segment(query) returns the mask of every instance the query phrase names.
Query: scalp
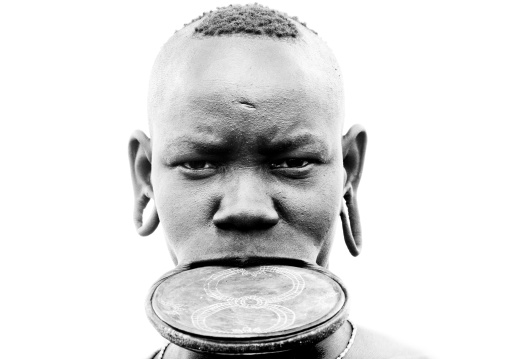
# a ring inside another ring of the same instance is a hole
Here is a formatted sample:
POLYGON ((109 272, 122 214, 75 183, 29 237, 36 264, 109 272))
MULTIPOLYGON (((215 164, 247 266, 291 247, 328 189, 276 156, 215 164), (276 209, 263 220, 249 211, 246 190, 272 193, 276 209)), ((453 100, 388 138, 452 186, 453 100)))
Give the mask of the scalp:
MULTIPOLYGON (((295 18, 291 18, 284 14, 258 5, 230 6, 202 16, 175 33, 162 48, 154 64, 150 82, 148 104, 148 114, 151 132, 153 119, 160 117, 168 108, 175 90, 186 86, 186 77, 193 66, 206 66, 206 62, 210 62, 211 67, 213 60, 204 55, 202 50, 214 43, 228 42, 237 44, 241 42, 245 48, 259 48, 261 44, 265 44, 267 48, 277 46, 284 51, 292 52, 292 56, 302 62, 302 67, 309 77, 320 77, 326 90, 331 93, 336 103, 341 109, 340 121, 342 124, 343 110, 343 93, 341 76, 338 64, 332 52, 322 39, 295 18)), ((280 61, 278 57, 275 61, 280 61)))

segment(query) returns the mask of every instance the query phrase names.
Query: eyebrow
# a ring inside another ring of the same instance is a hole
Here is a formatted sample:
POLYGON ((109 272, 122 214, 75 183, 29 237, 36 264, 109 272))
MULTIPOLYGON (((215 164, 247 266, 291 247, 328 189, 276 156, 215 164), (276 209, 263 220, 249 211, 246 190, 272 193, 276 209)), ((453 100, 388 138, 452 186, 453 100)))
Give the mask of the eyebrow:
POLYGON ((165 147, 166 153, 177 154, 181 152, 186 152, 191 151, 203 154, 224 155, 231 152, 231 150, 235 147, 232 141, 218 139, 213 136, 194 136, 184 135, 172 139, 168 141, 165 147))
POLYGON ((307 132, 288 137, 278 140, 273 140, 266 142, 259 143, 261 149, 262 154, 266 154, 281 153, 285 153, 300 149, 303 147, 310 147, 319 151, 328 154, 330 150, 329 146, 326 140, 320 136, 307 132))
MULTIPOLYGON (((206 155, 226 157, 227 156, 233 156, 240 144, 234 139, 221 139, 208 134, 202 136, 188 135, 184 135, 168 140, 165 149, 166 156, 176 156, 190 152, 206 155)), ((331 148, 324 137, 309 132, 305 132, 278 139, 274 138, 259 139, 257 142, 258 154, 268 157, 291 152, 300 149, 307 149, 312 150, 320 154, 323 159, 328 158, 331 154, 331 148)))

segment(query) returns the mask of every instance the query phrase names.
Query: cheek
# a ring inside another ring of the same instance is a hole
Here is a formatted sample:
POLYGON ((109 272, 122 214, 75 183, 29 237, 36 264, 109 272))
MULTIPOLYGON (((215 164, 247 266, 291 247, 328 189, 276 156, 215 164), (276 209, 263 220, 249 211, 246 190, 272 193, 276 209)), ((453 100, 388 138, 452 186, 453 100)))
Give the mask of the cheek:
POLYGON ((284 209, 287 220, 292 226, 297 227, 308 236, 312 238, 315 246, 320 247, 326 242, 332 234, 335 223, 338 217, 338 211, 340 210, 342 182, 341 174, 335 171, 330 174, 322 177, 311 186, 304 188, 293 189, 289 195, 284 197, 280 205, 284 209))
POLYGON ((333 226, 338 214, 339 204, 338 197, 332 193, 318 192, 310 193, 299 193, 298 201, 294 201, 288 204, 291 208, 291 213, 290 220, 295 226, 299 227, 310 236, 315 239, 315 244, 317 245, 326 239, 328 233, 333 226))
POLYGON ((198 189, 191 186, 184 186, 178 181, 168 176, 154 184, 154 192, 155 200, 161 224, 170 243, 178 253, 178 247, 189 238, 195 237, 195 233, 202 233, 209 225, 213 210, 213 199, 202 188, 198 189))

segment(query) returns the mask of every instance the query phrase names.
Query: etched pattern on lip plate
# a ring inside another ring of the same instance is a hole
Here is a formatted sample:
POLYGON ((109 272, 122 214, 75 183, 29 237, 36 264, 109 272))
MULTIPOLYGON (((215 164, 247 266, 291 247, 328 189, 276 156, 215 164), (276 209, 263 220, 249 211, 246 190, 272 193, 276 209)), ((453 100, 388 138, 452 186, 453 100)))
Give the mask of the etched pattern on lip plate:
POLYGON ((336 314, 344 306, 344 294, 339 284, 331 278, 313 270, 285 265, 267 265, 241 268, 212 266, 195 268, 178 273, 163 280, 155 290, 152 300, 152 305, 155 313, 163 322, 182 331, 210 337, 235 338, 270 337, 281 333, 296 332, 320 323, 336 314))

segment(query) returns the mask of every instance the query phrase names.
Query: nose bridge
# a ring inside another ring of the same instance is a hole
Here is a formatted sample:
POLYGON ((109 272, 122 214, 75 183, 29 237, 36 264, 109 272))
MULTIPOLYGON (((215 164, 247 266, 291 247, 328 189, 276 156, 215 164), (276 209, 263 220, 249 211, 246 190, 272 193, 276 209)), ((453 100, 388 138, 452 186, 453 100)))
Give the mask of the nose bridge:
POLYGON ((247 230, 264 229, 268 228, 278 223, 279 217, 274 205, 270 192, 269 185, 261 172, 255 168, 244 168, 236 170, 228 176, 229 178, 225 180, 221 202, 218 210, 214 216, 214 223, 219 227, 225 229, 247 230))
POLYGON ((237 172, 231 179, 230 185, 225 188, 224 199, 228 202, 228 205, 233 205, 239 207, 245 206, 250 207, 254 205, 260 205, 261 203, 270 199, 268 192, 268 187, 262 177, 262 175, 256 168, 249 168, 245 169, 237 170, 237 172))

